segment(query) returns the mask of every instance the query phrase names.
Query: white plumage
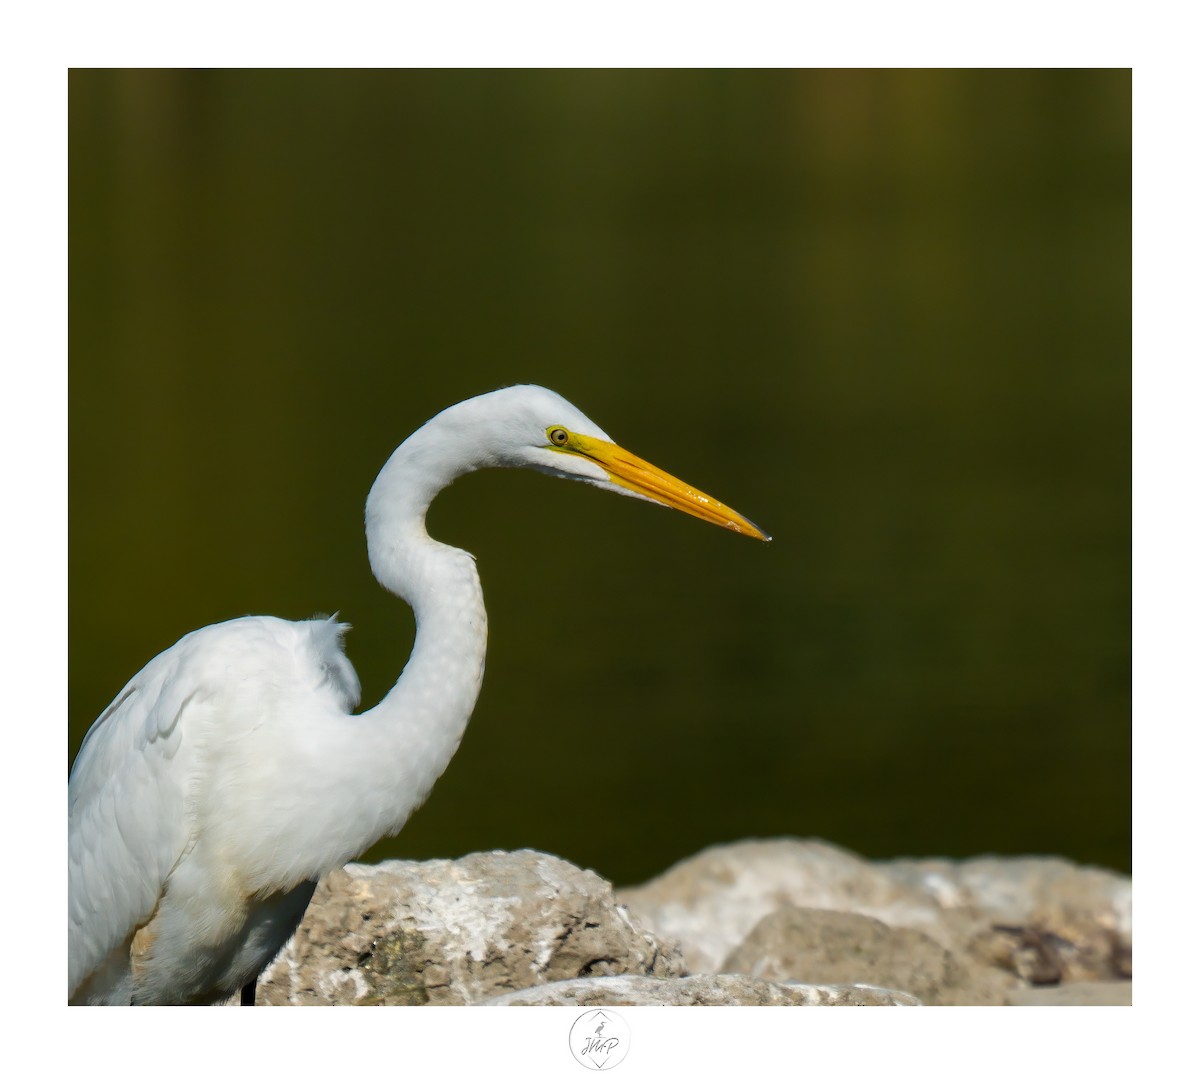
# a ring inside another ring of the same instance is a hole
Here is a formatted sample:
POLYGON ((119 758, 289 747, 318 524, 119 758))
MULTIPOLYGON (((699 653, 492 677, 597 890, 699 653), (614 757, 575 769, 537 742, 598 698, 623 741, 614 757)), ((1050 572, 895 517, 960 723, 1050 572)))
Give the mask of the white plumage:
POLYGON ((381 584, 413 605, 418 627, 413 653, 397 683, 376 708, 357 716, 359 681, 341 646, 345 626, 333 621, 290 622, 270 617, 248 617, 196 630, 156 657, 126 685, 84 738, 69 779, 69 1000, 78 1003, 202 1003, 220 1001, 252 983, 297 926, 318 879, 398 829, 425 799, 457 748, 479 693, 486 645, 486 615, 473 557, 426 534, 424 517, 433 495, 463 473, 486 466, 523 466, 657 502, 765 540, 765 535, 737 513, 617 447, 596 425, 553 391, 521 385, 477 397, 445 410, 399 446, 376 480, 366 506, 370 563, 381 584))

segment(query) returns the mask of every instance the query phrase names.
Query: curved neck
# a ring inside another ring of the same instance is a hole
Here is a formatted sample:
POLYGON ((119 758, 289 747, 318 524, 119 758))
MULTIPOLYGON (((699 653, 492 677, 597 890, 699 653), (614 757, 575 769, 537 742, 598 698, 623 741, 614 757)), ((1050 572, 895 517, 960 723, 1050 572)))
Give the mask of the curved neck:
POLYGON ((481 687, 485 662, 487 627, 482 591, 472 555, 437 542, 423 534, 397 546, 402 576, 385 585, 412 604, 416 621, 416 637, 412 652, 397 682, 379 704, 358 718, 368 730, 369 756, 364 759, 363 786, 378 790, 378 821, 363 849, 384 836, 397 832, 410 814, 424 801, 456 752, 472 713, 481 687))
POLYGON ((399 720, 404 727, 427 732, 434 741, 442 741, 449 733, 454 742, 432 777, 440 775, 455 749, 475 704, 481 684, 486 646, 486 618, 481 587, 473 556, 463 550, 437 542, 425 530, 425 515, 434 496, 468 469, 461 464, 444 461, 453 455, 438 450, 441 432, 433 422, 418 430, 397 448, 380 473, 367 497, 366 520, 368 554, 373 572, 382 586, 413 606, 417 629, 413 651, 397 683, 369 716, 399 720))
POLYGON ((425 531, 425 513, 435 494, 466 470, 438 466, 439 453, 431 450, 425 426, 398 447, 381 472, 368 497, 366 515, 368 552, 373 572, 381 585, 413 606, 417 630, 413 650, 396 684, 375 708, 350 719, 357 748, 352 749, 357 805, 345 845, 356 856, 387 835, 394 834, 426 797, 451 760, 463 736, 481 687, 488 633, 482 590, 472 555, 434 540, 425 531))

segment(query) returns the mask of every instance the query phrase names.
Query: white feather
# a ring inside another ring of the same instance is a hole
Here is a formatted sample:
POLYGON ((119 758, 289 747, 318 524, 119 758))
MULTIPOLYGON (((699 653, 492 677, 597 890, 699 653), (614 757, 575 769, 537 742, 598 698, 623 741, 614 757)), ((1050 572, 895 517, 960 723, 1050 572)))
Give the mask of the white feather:
POLYGON ((370 563, 381 584, 413 605, 418 628, 413 652, 396 685, 375 709, 358 716, 359 682, 340 645, 345 627, 333 621, 290 622, 268 617, 249 617, 196 630, 158 656, 132 679, 87 733, 69 778, 69 1000, 74 1003, 190 1003, 222 1000, 256 978, 298 924, 318 879, 401 827, 451 761, 473 709, 482 679, 487 632, 482 593, 472 556, 430 539, 423 523, 431 499, 457 476, 484 466, 525 466, 623 492, 594 461, 551 449, 547 431, 558 424, 599 441, 609 438, 576 408, 545 388, 517 386, 465 401, 439 414, 398 447, 370 490, 366 521, 370 563))

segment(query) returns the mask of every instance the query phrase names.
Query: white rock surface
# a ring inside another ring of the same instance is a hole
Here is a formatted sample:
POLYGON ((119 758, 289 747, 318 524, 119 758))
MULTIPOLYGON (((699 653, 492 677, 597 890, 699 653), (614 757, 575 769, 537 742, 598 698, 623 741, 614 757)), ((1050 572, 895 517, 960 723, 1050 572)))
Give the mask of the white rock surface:
POLYGON ((350 865, 322 881, 301 927, 258 984, 260 1004, 669 1004, 673 1005, 1086 1004, 1129 1003, 1132 943, 1130 878, 1052 858, 896 861, 875 863, 820 841, 776 838, 709 848, 640 887, 615 893, 603 878, 547 854, 532 851, 477 853, 458 860, 350 865))
POLYGON ((680 975, 685 969, 675 945, 661 943, 615 902, 611 885, 596 875, 550 855, 527 851, 474 854, 455 861, 387 862, 372 866, 350 864, 323 880, 298 931, 259 982, 260 1004, 472 1004, 497 994, 548 981, 610 974, 680 975))
POLYGON ((487 1001, 488 1006, 622 1006, 639 1005, 662 1006, 729 1006, 742 1005, 765 1006, 919 1006, 917 998, 901 992, 867 986, 845 985, 819 985, 767 981, 736 974, 704 974, 676 979, 648 978, 628 975, 551 983, 496 997, 487 1001))

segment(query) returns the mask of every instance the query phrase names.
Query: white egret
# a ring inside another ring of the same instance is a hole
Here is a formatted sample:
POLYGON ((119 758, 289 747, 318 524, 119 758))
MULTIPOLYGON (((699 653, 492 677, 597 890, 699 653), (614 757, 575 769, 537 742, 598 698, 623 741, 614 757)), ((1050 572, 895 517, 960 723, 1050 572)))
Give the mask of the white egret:
POLYGON ((247 617, 201 628, 151 660, 119 693, 86 735, 69 777, 69 1001, 96 1004, 212 1003, 238 993, 251 1004, 257 977, 297 927, 319 878, 399 829, 430 792, 461 740, 481 686, 486 642, 485 609, 473 556, 429 537, 424 518, 434 496, 459 476, 483 467, 525 467, 659 503, 762 540, 770 539, 741 515, 617 446, 603 431, 562 397, 539 386, 514 386, 460 402, 437 415, 398 447, 376 479, 365 506, 369 562, 380 584, 413 606, 417 627, 414 649, 397 683, 374 709, 357 715, 358 677, 342 649, 343 625, 331 620, 292 622, 270 617, 247 617))

